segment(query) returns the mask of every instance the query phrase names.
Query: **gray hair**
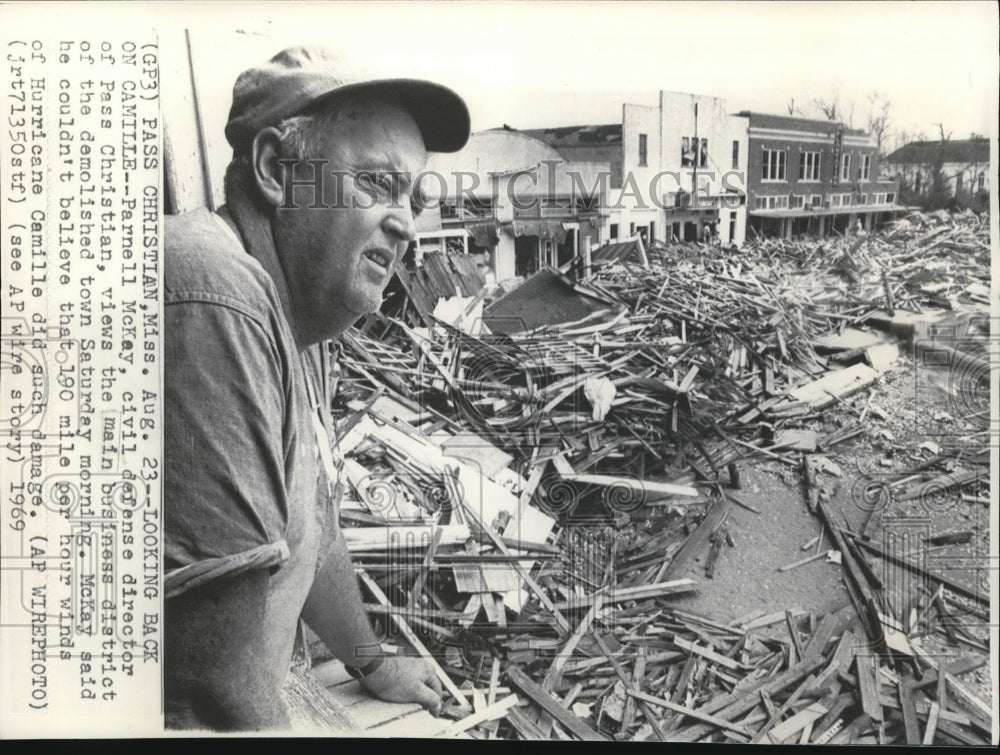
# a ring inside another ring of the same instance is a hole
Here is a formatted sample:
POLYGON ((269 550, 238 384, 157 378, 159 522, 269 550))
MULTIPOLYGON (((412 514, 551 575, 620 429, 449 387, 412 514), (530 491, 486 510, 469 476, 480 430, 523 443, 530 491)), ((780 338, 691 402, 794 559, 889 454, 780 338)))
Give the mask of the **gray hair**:
MULTIPOLYGON (((331 126, 340 118, 343 111, 342 104, 326 106, 318 110, 286 118, 278 124, 279 137, 285 157, 297 160, 306 160, 320 153, 323 146, 323 141, 331 126)), ((237 193, 247 195, 252 180, 251 150, 247 150, 234 154, 226 170, 224 181, 224 194, 227 202, 232 202, 237 193)))

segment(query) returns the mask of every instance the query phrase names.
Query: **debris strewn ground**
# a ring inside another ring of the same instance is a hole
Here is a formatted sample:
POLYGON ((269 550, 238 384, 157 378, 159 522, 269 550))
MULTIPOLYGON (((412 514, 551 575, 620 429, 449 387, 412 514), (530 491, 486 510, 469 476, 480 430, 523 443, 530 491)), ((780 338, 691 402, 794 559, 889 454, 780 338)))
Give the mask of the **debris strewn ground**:
POLYGON ((990 254, 987 217, 915 213, 875 234, 816 240, 761 240, 736 250, 693 244, 643 248, 648 267, 622 255, 578 280, 579 261, 532 284, 559 288, 544 308, 544 325, 489 327, 491 308, 479 294, 449 323, 434 318, 431 301, 396 301, 396 317, 372 317, 341 342, 336 407, 350 490, 341 515, 373 616, 447 678, 453 728, 479 737, 688 741, 987 744, 991 733, 988 649, 989 356, 987 352, 990 254), (749 547, 744 535, 766 513, 745 487, 751 469, 786 481, 786 502, 814 522, 815 537, 787 544, 786 558, 770 574, 807 574, 814 568, 837 569, 844 588, 823 610, 773 604, 739 617, 698 601, 700 583, 742 578, 727 571, 727 554, 749 547))

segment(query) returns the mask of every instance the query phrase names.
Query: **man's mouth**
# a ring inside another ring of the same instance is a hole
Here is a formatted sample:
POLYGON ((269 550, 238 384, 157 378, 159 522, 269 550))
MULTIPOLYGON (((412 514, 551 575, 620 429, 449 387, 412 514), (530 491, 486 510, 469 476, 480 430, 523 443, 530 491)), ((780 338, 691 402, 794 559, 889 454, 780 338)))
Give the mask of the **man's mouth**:
POLYGON ((391 267, 394 260, 394 256, 386 250, 382 249, 371 249, 364 252, 363 256, 368 260, 381 269, 387 272, 391 267))

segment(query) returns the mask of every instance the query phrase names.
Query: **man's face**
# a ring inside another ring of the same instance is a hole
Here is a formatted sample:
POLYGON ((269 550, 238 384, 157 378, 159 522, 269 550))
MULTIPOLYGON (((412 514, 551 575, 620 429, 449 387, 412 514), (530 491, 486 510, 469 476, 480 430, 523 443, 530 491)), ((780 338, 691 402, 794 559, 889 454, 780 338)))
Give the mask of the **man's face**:
MULTIPOLYGON (((381 304, 383 291, 415 233, 411 199, 412 183, 425 165, 427 155, 419 129, 408 111, 387 102, 348 103, 321 142, 324 148, 309 158, 323 160, 324 207, 316 207, 314 186, 297 187, 289 201, 277 209, 273 227, 276 245, 288 283, 300 339, 307 344, 337 335, 367 313, 376 312, 381 304)), ((303 164, 293 173, 297 182, 312 180, 311 167, 303 164)))

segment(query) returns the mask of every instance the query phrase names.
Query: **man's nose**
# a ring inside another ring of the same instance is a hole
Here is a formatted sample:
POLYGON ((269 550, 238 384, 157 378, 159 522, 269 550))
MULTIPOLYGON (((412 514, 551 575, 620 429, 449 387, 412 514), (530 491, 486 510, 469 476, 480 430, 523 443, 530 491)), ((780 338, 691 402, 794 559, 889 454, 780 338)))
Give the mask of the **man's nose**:
POLYGON ((416 238, 416 232, 415 221, 412 209, 408 201, 403 201, 394 206, 390 205, 383 226, 384 230, 399 241, 408 243, 416 238))

